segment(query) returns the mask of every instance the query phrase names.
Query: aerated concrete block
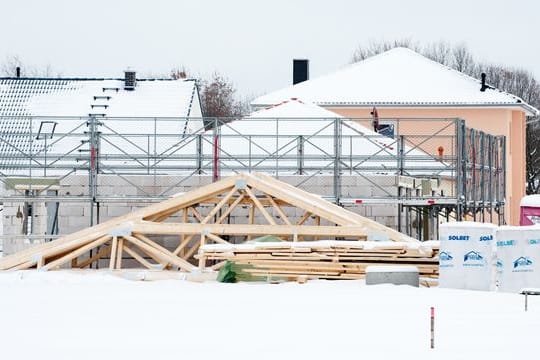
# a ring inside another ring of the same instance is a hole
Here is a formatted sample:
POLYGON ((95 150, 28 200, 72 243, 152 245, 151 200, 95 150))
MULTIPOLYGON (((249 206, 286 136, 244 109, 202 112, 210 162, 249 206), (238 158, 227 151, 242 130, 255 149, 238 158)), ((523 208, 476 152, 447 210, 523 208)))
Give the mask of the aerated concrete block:
POLYGON ((419 272, 417 267, 413 266, 386 266, 374 265, 366 267, 366 285, 388 284, 401 285, 408 285, 416 287, 419 287, 419 272))

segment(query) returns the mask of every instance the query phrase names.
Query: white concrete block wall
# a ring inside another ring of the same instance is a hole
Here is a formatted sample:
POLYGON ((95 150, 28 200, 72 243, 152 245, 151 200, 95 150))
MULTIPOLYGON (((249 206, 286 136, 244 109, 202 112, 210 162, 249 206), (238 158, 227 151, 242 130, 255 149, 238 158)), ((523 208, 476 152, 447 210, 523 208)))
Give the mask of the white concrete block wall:
MULTIPOLYGON (((126 197, 125 201, 101 202, 100 207, 100 223, 112 218, 126 214, 151 204, 151 202, 129 201, 129 197, 141 197, 166 193, 170 196, 177 193, 186 192, 212 182, 212 175, 196 175, 186 179, 175 176, 162 176, 144 175, 119 177, 112 175, 103 175, 98 178, 98 190, 102 196, 126 197)), ((59 213, 59 229, 61 234, 67 234, 87 227, 90 223, 90 207, 88 203, 65 202, 60 204, 59 213)), ((325 196, 333 196, 333 176, 316 175, 308 179, 308 176, 287 176, 279 176, 279 179, 296 186, 304 181, 300 188, 313 193, 325 196)), ((387 195, 369 181, 360 176, 342 175, 342 196, 363 198, 387 195)), ((389 205, 362 204, 346 206, 347 208, 359 214, 373 219, 388 226, 397 227, 397 206, 389 205)), ((70 176, 60 182, 59 195, 88 196, 88 176, 84 175, 70 176)), ((22 230, 22 220, 15 217, 19 205, 23 209, 24 203, 5 203, 2 219, 5 234, 20 234, 22 230)), ((370 177, 371 181, 395 195, 394 176, 381 176, 370 177)), ((231 223, 247 223, 249 211, 248 207, 239 206, 235 211, 235 216, 231 217, 231 223)), ((291 221, 295 221, 303 215, 303 211, 298 209, 282 207, 291 221)), ((255 222, 266 224, 266 220, 257 209, 255 222)), ((18 249, 29 244, 11 244, 11 249, 18 249)), ((39 208, 39 215, 46 220, 46 210, 39 208)), ((199 210, 204 217, 209 212, 210 208, 203 208, 199 210)), ((42 221, 40 227, 46 226, 46 221, 42 221)), ((180 213, 176 219, 182 218, 180 213)), ((190 216, 191 222, 196 220, 190 216)), ((307 223, 313 223, 312 219, 307 223)))

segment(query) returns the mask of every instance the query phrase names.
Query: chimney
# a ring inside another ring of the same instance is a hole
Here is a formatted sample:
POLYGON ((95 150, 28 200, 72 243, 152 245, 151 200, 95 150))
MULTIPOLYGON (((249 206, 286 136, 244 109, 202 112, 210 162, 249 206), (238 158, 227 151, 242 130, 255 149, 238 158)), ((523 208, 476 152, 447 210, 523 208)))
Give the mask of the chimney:
POLYGON ((481 73, 481 87, 480 91, 483 92, 485 92, 486 89, 490 87, 486 85, 486 73, 481 73))
POLYGON ((16 77, 19 78, 20 78, 21 74, 21 69, 20 67, 16 67, 16 77))
POLYGON ((129 69, 124 71, 125 76, 125 80, 124 89, 130 91, 134 90, 136 85, 136 72, 133 70, 132 70, 129 69))
POLYGON ((293 59, 293 85, 304 81, 309 80, 309 60, 307 59, 293 59))

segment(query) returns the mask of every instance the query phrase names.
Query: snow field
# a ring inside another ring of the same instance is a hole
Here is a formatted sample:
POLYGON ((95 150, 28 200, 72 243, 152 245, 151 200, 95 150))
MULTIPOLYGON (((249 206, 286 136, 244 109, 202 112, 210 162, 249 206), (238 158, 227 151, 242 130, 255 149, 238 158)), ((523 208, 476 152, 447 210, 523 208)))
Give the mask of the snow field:
POLYGON ((25 359, 39 356, 44 359, 105 359, 114 357, 130 359, 193 359, 274 359, 278 358, 335 359, 342 357, 380 359, 463 359, 471 357, 502 359, 529 355, 536 352, 536 332, 540 323, 540 297, 529 297, 529 312, 524 312, 522 295, 434 288, 418 288, 388 285, 365 286, 362 281, 311 281, 305 284, 289 283, 276 284, 256 283, 223 284, 213 282, 199 283, 177 280, 138 282, 121 279, 107 272, 71 271, 38 272, 37 271, 0 273, 0 307, 1 311, 0 352, 3 358, 25 359), (429 349, 429 326, 430 306, 435 306, 435 350, 429 349))

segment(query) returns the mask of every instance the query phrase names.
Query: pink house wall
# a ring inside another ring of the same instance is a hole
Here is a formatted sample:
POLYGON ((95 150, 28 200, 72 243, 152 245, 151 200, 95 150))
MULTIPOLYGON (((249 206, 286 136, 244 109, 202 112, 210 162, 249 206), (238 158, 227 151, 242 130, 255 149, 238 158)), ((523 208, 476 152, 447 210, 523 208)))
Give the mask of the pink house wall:
MULTIPOLYGON (((384 108, 377 108, 380 119, 389 118, 461 118, 465 120, 467 126, 495 135, 505 135, 507 140, 506 159, 507 170, 506 185, 506 206, 505 211, 507 224, 519 225, 519 202, 525 194, 526 171, 525 142, 526 144, 525 130, 526 116, 524 111, 500 108, 384 108)), ((440 124, 421 122, 412 122, 409 126, 400 123, 400 134, 426 134, 441 128, 440 124)), ((328 109, 346 117, 355 118, 370 118, 371 107, 367 108, 329 107, 328 109)), ((425 144, 429 150, 435 151, 437 144, 433 142, 429 144, 425 144)))

